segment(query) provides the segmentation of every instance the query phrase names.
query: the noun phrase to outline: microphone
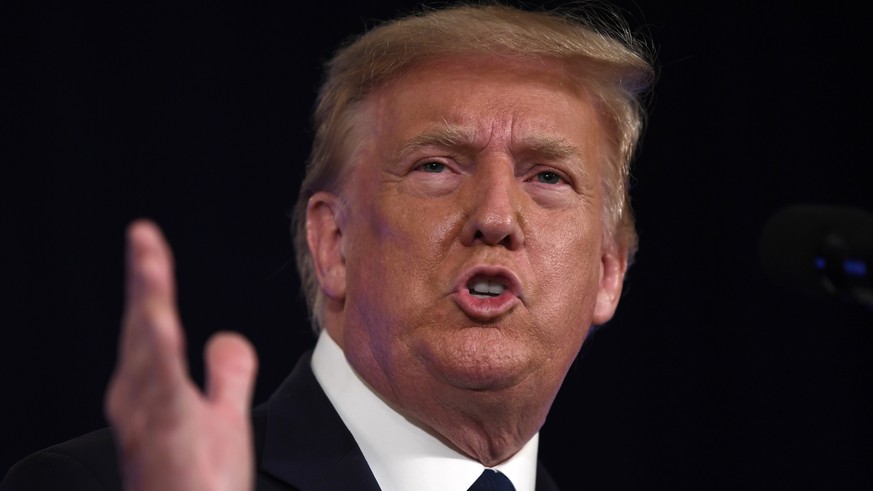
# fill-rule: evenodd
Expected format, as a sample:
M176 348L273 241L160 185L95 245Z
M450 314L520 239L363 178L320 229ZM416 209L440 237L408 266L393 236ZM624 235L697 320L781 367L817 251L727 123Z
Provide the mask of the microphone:
M784 208L773 215L763 229L760 246L761 259L765 272L777 283L789 288L821 296L831 296L873 308L873 214L854 207L797 204Z

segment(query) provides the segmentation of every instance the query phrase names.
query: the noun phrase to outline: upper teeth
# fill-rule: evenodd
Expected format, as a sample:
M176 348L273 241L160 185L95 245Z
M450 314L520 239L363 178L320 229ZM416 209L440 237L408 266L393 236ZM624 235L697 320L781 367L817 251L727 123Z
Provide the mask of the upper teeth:
M475 295L499 296L503 291L505 286L497 282L482 279L474 282L470 288L470 292Z

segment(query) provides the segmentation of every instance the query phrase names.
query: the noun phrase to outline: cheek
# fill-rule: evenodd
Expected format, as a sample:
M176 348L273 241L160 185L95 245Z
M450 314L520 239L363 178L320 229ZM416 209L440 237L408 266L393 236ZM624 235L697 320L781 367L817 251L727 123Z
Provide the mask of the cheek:
M538 263L534 265L545 310L556 326L563 326L565 332L571 336L583 336L590 326L599 287L601 274L601 252L600 227L591 225L588 221L581 222L577 218L575 227L552 227L553 233L547 234L538 234L529 245L537 248ZM570 220L556 223L568 223Z
M400 199L395 195L358 202L373 203L368 207L359 207L350 218L346 244L348 248L347 261L350 279L349 300L356 303L366 302L371 321L395 319L420 311L434 295L428 290L439 285L437 279L439 268L451 248L459 227L457 215L445 212L445 208L431 202L423 203L414 199Z
M458 205L447 198L441 199L422 199L398 193L377 201L370 216L372 235L378 243L376 254L383 262L382 266L387 268L395 267L412 278L422 275L428 275L438 268L457 240L461 225L461 213Z

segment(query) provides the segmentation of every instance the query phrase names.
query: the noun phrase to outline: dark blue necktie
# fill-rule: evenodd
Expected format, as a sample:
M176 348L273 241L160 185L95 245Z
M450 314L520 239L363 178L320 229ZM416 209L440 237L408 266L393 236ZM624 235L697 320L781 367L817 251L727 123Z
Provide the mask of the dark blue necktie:
M515 491L515 488L509 479L502 473L489 469L485 469L478 479L472 484L468 491Z

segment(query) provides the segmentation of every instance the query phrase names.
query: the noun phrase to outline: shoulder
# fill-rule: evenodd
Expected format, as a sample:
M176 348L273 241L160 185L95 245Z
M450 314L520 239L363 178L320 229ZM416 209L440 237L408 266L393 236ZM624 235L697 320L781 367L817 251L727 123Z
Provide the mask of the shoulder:
M39 490L121 490L121 482L117 464L115 448L111 432L106 428L82 436L37 452L25 458L13 466L0 484L0 491Z

